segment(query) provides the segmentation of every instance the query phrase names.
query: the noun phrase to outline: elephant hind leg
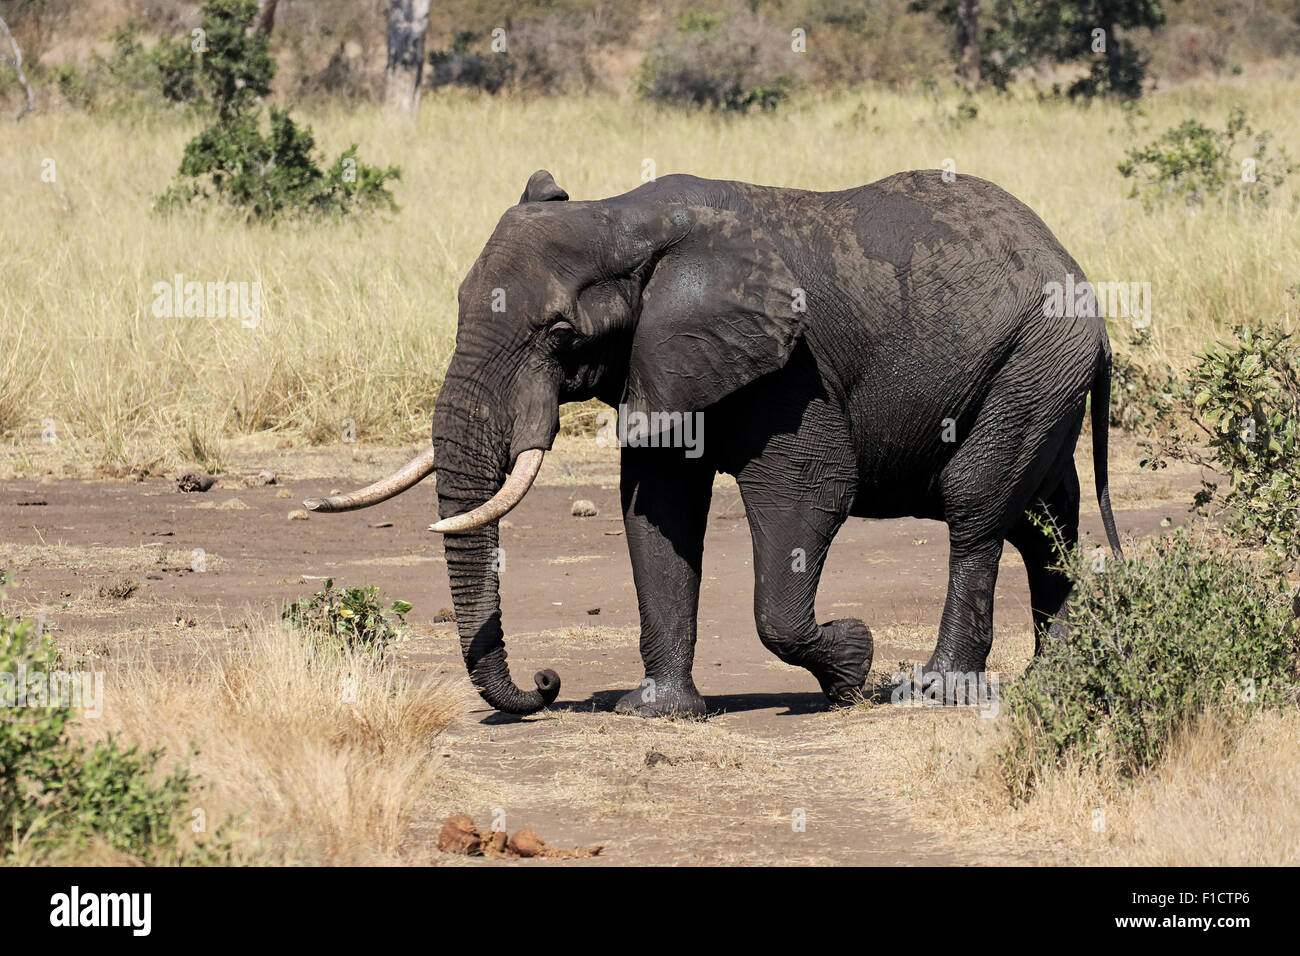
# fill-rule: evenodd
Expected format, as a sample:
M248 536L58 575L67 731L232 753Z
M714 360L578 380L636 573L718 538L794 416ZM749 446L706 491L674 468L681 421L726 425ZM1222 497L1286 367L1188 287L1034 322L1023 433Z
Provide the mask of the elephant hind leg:
M851 703L860 698L873 657L872 635L862 620L844 619L817 624L815 614L815 598L822 569L832 539L846 517L853 483L849 472L811 476L809 482L781 479L759 481L741 475L740 486L751 530L755 573L755 621L761 641L782 661L809 669L832 704Z
M941 475L940 485L950 540L949 581L936 647L926 672L960 684L983 671L992 646L995 585L1004 542L1024 520L1024 515L1046 487L1052 487L1052 478L1073 470L1072 455L1078 429L1076 418L1042 418L1039 404L1010 389L995 389ZM1035 570L1045 605L1048 580ZM1010 367L1004 372L1008 381L1016 381L1017 369ZM1077 478L1074 482L1077 515ZM1027 536L1016 534L1016 540L1027 540ZM1035 555L1036 568L1042 563Z
M1078 542L1080 488L1076 470L1071 462L1057 488L1038 500L1007 534L1007 539L1020 553L1026 567L1029 585L1036 656L1041 650L1043 640L1050 634L1060 634L1064 626L1064 610L1071 588L1068 577L1056 567L1060 559L1054 537L1059 536L1060 544L1069 552ZM1055 531L1051 534L1035 524L1034 517Z

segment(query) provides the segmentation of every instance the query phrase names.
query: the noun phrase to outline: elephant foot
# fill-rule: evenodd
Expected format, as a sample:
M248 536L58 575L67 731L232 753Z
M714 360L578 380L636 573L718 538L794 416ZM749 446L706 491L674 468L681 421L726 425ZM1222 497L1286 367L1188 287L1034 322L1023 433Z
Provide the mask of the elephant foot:
M840 619L820 625L819 653L817 663L802 663L818 681L832 706L849 706L863 699L863 691L873 658L874 648L872 635L869 629L862 621L854 619Z
M940 652L937 648L921 674L921 686L918 694L924 701L954 705L979 705L985 702L988 684L985 669L987 654Z
M677 717L702 718L707 715L707 705L691 681L685 684L667 685L647 678L640 687L625 694L615 703L615 713L634 714L645 717Z

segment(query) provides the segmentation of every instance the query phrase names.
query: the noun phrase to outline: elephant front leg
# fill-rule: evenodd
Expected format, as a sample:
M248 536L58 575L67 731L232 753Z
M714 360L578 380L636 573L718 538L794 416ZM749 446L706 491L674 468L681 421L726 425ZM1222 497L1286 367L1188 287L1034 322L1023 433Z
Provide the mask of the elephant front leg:
M616 704L615 711L650 716L705 716L706 705L692 678L703 545L715 470L698 459L685 459L681 449L645 448L623 450L621 491L626 533L640 609L641 632L640 649L646 675L640 687L624 695Z

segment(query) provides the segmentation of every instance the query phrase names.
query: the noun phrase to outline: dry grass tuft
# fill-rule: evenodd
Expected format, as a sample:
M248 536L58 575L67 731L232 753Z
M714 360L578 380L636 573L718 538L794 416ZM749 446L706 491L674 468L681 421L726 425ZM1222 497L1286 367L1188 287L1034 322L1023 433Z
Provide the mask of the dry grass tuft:
M977 833L1003 849L1041 862L1045 851L1054 863L1161 866L1295 865L1300 862L1300 713L1263 712L1242 728L1230 729L1207 717L1177 733L1167 759L1132 782L1123 780L1112 767L1074 763L1062 768L1026 802L1014 806L993 765L993 752L1002 744L1004 727L972 718L915 719L901 724L921 758L915 778L896 789L909 800L913 815L958 841Z
M396 668L381 666L363 655L316 654L303 636L267 625L256 629L248 642L220 654L196 643L197 660L156 664L141 660L116 664L106 678L105 713L92 730L123 733L127 739L165 747L171 755L184 759L193 740L199 748L190 765L210 788L196 799L211 830L230 814L237 816L236 847L240 854L259 861L307 864L362 864L404 861L416 805L437 778L429 753L434 741L468 709L461 687L445 682L418 682Z

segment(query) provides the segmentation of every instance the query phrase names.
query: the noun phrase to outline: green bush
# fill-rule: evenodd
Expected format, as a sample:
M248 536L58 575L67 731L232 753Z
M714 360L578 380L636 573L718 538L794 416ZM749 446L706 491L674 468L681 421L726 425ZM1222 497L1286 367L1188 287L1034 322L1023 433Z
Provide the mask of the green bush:
M51 70L51 78L64 102L84 110L117 109L144 103L154 106L164 106L161 61L170 53L171 45L165 38L152 48L146 48L140 40L143 28L137 21L131 21L107 36L112 49L108 57L95 52L83 67L65 63Z
M1231 110L1224 131L1213 129L1192 118L1164 132L1152 143L1128 151L1126 159L1116 167L1123 177L1134 180L1129 197L1140 198L1149 204L1172 197L1181 198L1190 204L1201 203L1208 199L1235 195L1240 201L1263 205L1297 168L1283 149L1274 157L1268 153L1273 134L1253 130L1242 107ZM1241 159L1233 158L1239 145L1250 145L1250 153Z
M284 110L271 109L269 135L261 131L259 114L246 112L204 130L186 145L179 174L189 180L170 187L157 201L157 209L166 210L184 206L195 200L220 200L245 212L254 219L272 219L287 213L339 216L356 209L371 207L398 208L384 183L401 175L396 167L380 170L357 162L355 143L323 172L313 157L315 142L310 128L299 128Z
M324 588L307 601L299 601L285 607L281 616L286 622L326 641L334 648L348 652L360 651L381 660L398 636L392 620L387 616L390 612L401 625L413 605L403 601L394 601L387 613L381 605L375 587L353 588L335 588L332 579L326 579Z
M1164 431L1142 463L1153 470L1165 467L1168 459L1185 460L1228 477L1227 487L1204 478L1193 505L1223 520L1225 528L1246 546L1265 549L1280 569L1295 568L1300 561L1300 355L1292 335L1276 326L1261 324L1234 327L1235 340L1215 346L1203 353L1188 375L1176 384Z
M1149 59L1131 41L1139 29L1156 29L1166 22L1162 0L1115 3L1108 0L991 0L978 7L978 47L981 79L1004 91L1020 71L1049 63L1088 64L1088 72L1063 89L1059 83L1052 86L1053 96L1067 95L1072 99L1112 95L1130 102L1141 97ZM909 10L932 12L942 24L955 24L958 20L959 0L910 0ZM1097 49L1096 29L1105 30L1105 50Z
M257 10L253 0L207 0L203 7L204 52L194 53L174 41L159 58L164 95L214 117L212 124L187 143L179 172L181 180L158 197L154 207L160 211L173 210L199 200L222 201L256 219L272 219L286 215L340 215L367 208L397 209L386 182L401 179L398 167L376 168L358 162L354 143L324 172L314 158L315 140L310 128L297 126L285 110L270 109L269 133L262 132L260 97L268 93L275 69L265 34L252 29Z
M1044 644L1044 652L1008 692L1005 704L1010 718L1010 740L998 756L999 769L1012 796L1020 800L1072 756L1089 761L1111 761L1128 776L1156 763L1164 755L1172 735L1195 716L1210 711L1235 721L1261 707L1294 701L1298 645L1296 613L1282 579L1262 573L1246 559L1215 548L1198 532L1180 529L1147 543L1137 556L1106 561L1096 570L1089 556L1077 551L1063 562L1075 588L1070 600L1070 636Z
M1149 329L1135 329L1129 340L1129 355L1115 353L1112 359L1110 425L1131 432L1148 430L1169 406L1175 384L1174 370L1166 363L1140 357L1152 341Z
M436 49L427 54L430 67L430 84L432 88L452 86L483 90L494 95L510 82L514 71L514 63L508 53L476 52L471 48L479 35L471 31L460 31L454 36L450 49Z
M0 861L8 863L75 859L78 852L96 841L145 863L216 862L228 848L222 836L195 850L182 850L177 839L180 820L198 783L185 767L177 765L170 774L161 775L162 751L125 747L112 737L89 745L72 736L77 713L65 702L38 695L38 688L49 687L49 675L60 674L59 654L31 623L0 617L0 840Z
M253 28L257 12L256 0L206 0L202 9L202 38L187 36L183 40L165 37L160 43L158 58L163 94L170 100L213 111L222 119L230 118L255 107L257 99L269 95L276 68L269 52L269 37Z

